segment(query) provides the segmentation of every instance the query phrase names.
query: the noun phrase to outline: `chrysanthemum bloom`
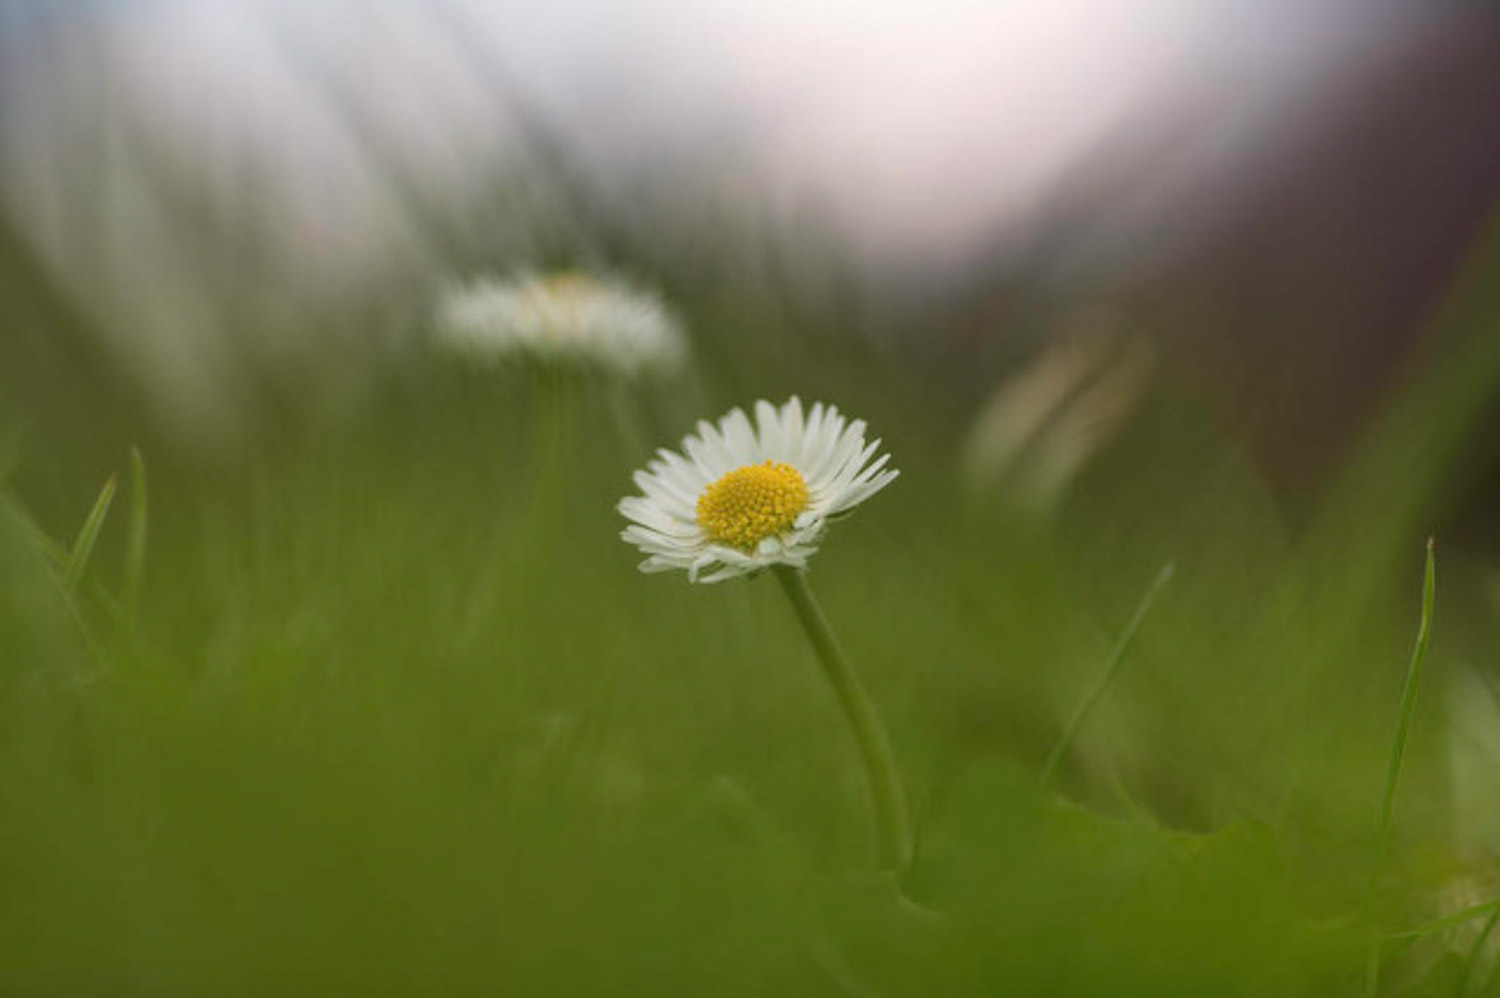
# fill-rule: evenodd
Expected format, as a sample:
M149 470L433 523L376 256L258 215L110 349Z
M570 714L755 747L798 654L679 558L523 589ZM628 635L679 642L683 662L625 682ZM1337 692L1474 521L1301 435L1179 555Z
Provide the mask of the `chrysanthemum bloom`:
M497 360L526 357L547 361L573 362L600 367L622 375L669 374L681 368L687 356L687 341L680 324L658 297L620 281L571 271L542 276L528 274L509 280L482 278L448 289L438 301L432 330L438 344L477 359Z
M801 568L818 547L827 523L870 497L897 477L898 471L885 468L890 455L875 457L881 441L865 442L865 422L847 420L835 407L816 402L806 414L795 396L778 409L764 400L755 403L755 424L737 407L713 425L703 420L683 441L681 454L664 449L633 479L643 494L622 499L617 508L632 523L620 535L648 556L639 566L644 572L686 569L691 582L717 582L779 564Z

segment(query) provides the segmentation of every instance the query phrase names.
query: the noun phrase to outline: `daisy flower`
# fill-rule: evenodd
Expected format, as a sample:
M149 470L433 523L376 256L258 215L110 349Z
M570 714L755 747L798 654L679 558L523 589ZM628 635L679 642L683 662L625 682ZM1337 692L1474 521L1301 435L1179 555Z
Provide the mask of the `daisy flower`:
M703 420L682 442L682 454L663 449L633 479L643 494L622 499L617 508L631 523L620 535L648 556L639 566L645 573L684 568L693 582L717 582L779 564L801 569L817 550L827 523L870 497L897 477L898 471L886 468L889 454L876 457L881 440L866 443L864 420L847 420L834 406L815 403L806 414L795 396L778 408L763 400L754 404L755 423L738 407L712 425Z
M657 296L615 279L597 277L574 270L542 276L527 274L508 280L486 277L448 288L438 300L433 319L433 333L437 344L469 357L494 360L521 357L588 364L628 376L672 373L681 368L687 357L687 342L680 323Z
M738 407L713 424L703 421L683 441L681 454L664 449L633 479L643 494L622 499L617 508L631 522L620 535L648 556L639 567L646 572L685 569L691 582L715 582L769 568L783 589L825 673L858 750L868 787L877 867L900 875L910 862L912 837L901 777L881 719L810 589L804 568L816 551L828 522L869 498L897 477L898 471L886 468L890 455L876 457L881 441L865 442L865 422L846 419L835 407L816 402L808 413L794 396L778 408L763 400L754 404L755 423Z

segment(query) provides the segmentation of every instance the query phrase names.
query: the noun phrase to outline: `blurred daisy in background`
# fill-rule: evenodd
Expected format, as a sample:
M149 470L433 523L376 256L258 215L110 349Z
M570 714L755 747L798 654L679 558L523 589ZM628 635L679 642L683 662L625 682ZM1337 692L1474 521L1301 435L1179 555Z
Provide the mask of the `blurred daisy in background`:
M717 582L779 564L802 568L818 547L828 520L852 509L894 480L899 472L886 467L890 455L876 456L881 440L865 443L865 421L846 419L835 407L816 402L806 414L795 396L778 409L762 399L755 404L755 423L737 407L713 425L704 420L682 442L683 455L665 449L633 478L643 494L622 499L617 508L632 523L620 535L648 556L639 567L646 572L685 569L693 582Z
M574 363L628 377L673 375L682 369L688 356L687 339L679 321L656 295L614 278L600 277L577 271L566 271L542 275L526 274L510 279L484 277L446 289L435 307L432 336L440 347L472 359L495 363L526 358L547 362Z

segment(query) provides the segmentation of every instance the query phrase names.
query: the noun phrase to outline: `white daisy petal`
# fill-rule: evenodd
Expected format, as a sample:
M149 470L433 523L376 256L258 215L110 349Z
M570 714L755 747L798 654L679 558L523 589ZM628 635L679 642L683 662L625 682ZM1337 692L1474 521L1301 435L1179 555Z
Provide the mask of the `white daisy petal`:
M654 460L647 466L659 477L674 484L685 492L691 492L694 496L713 480L706 470L673 452L662 449L657 452L660 456L660 460Z
M873 479L888 462L890 458L890 454L884 454L872 462L866 464L853 481L857 484ZM869 447L872 451L877 448L880 442L878 440Z
M849 457L839 469L829 487L833 492L845 492L854 481L861 469L873 454L879 443L878 439L875 443L865 446Z
M806 473L811 484L824 478L836 458L838 450L844 439L844 420L831 407L825 414L818 438L813 442L814 452L806 458Z
M696 581L701 584L711 584L742 576L753 570L739 565L726 565L710 574L699 577Z
M899 473L893 470L881 475L869 482L854 486L839 498L839 502L828 511L831 516L861 503L882 489L897 477Z
M830 449L825 459L819 464L810 466L808 470L808 480L811 488L826 489L832 486L848 463L857 456L863 446L862 433L856 433L852 427L839 436L834 447Z
M735 408L720 423L731 456L736 467L756 463L762 452L750 421L742 409Z
M638 570L644 573L658 573L682 568L683 566L672 560L664 559L659 556L653 556L639 563Z
M700 533L700 529L695 522L683 520L675 517L647 499L627 499L621 501L618 508L622 515L644 528L667 538L694 538Z
M662 554L687 553L697 549L696 539L690 538L675 538L652 530L638 524L633 524L621 532L621 537L629 543L635 544L642 552L650 554Z
M689 582L697 582L699 573L703 569L712 565L715 559L711 553L703 553L694 558L688 567Z
M736 466L725 445L715 430L705 424L700 424L699 436L690 436L684 439L683 444L689 458L703 470L711 480L721 477Z
M675 469L661 467L650 473L642 474L640 479L634 479L638 488L644 493L651 494L660 493L668 495L685 504L689 512L704 484L693 481Z
M801 403L797 396L792 396L783 406L781 412L782 445L783 451L775 459L784 460L795 465L801 463L805 428Z
M664 477L638 471L633 476L633 480L639 489L649 497L657 500L667 506L674 515L693 517L693 507L696 497L691 491Z
M818 402L813 404L809 412L804 429L803 452L799 457L805 462L811 459L813 455L810 450L816 440L820 438L824 417L824 407L822 403Z
M763 458L776 461L785 460L785 446L779 411L765 400L759 400L755 405L756 422L758 430L758 439L759 453Z

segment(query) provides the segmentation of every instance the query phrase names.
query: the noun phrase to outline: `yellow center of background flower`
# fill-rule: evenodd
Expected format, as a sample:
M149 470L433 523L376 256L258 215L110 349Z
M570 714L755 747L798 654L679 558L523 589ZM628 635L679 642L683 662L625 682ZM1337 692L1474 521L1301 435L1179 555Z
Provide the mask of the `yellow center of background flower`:
M595 278L581 271L570 270L554 272L541 279L540 288L547 293L557 295L570 295L596 293L603 285Z
M792 465L767 461L762 464L750 465L731 471L707 487L696 502L696 521L713 541L746 550L753 549L761 540L779 533L791 526L798 515L807 508L810 495L802 475Z
M578 314L585 304L604 295L604 285L593 277L580 271L559 271L534 281L524 288L522 299L530 321L538 325L545 339L553 340L575 334Z

